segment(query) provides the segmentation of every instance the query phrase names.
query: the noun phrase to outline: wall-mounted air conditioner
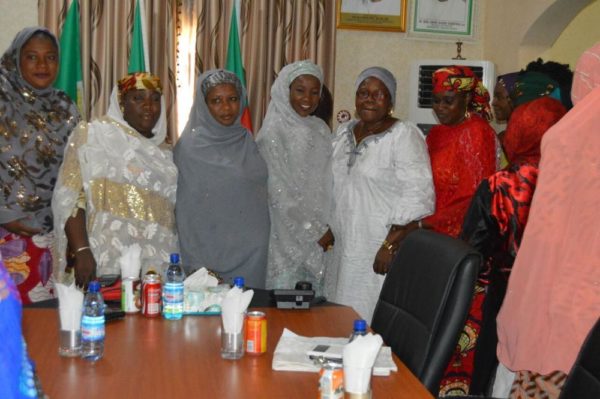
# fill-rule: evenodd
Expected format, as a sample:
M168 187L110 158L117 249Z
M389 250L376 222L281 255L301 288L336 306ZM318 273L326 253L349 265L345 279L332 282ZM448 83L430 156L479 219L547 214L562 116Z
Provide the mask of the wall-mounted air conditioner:
M432 126L438 123L432 109L432 75L434 71L444 66L455 65L465 65L470 67L477 76L481 78L483 83L490 92L490 96L492 96L496 80L495 67L493 63L489 61L475 60L431 59L426 60L419 60L412 63L410 68L409 105L409 120L417 124L423 131L426 134Z

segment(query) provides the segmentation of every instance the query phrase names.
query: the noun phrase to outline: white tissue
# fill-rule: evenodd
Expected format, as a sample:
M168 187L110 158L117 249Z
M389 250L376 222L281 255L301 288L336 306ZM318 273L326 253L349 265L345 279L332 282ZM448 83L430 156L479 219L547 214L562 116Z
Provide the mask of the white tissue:
M358 337L344 347L343 356L344 378L344 387L346 392L358 394L363 394L368 392L370 388L370 382L373 366L378 353L383 343L381 335L368 333L367 335Z
M122 279L123 278L139 278L140 276L141 262L140 258L141 252L141 248L139 244L135 243L131 245L123 247L121 251L121 255L116 262L120 265Z
M215 277L209 274L206 268L202 267L187 277L184 281L184 289L191 291L202 291L209 287L216 287L218 284L218 279Z
M233 286L226 294L221 305L223 327L226 333L240 333L242 330L244 319L244 313L247 309L253 296L253 290L241 291L243 290L238 287Z
M66 331L78 331L80 330L84 293L77 289L74 283L68 286L61 283L56 283L56 289L58 296L60 321L61 327L60 329Z

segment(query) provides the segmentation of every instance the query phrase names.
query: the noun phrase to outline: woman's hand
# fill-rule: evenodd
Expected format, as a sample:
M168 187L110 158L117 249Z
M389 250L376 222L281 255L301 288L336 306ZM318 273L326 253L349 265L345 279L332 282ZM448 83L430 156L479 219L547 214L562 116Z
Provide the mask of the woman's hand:
M324 252L326 252L330 249L332 249L335 241L335 239L331 229L328 229L324 234L318 241L317 243L322 247Z
M4 224L2 224L2 227L11 233L16 234L21 236L30 237L37 234L41 232L41 229L35 228L30 227L22 223L18 220L14 220Z
M375 257L375 260L373 265L373 269L376 274L386 275L389 270L392 262L394 258L395 253L386 248L382 246L378 251Z
M84 209L78 209L75 216L68 217L65 226L65 233L67 237L69 247L74 260L73 265L75 273L75 280L78 287L86 288L89 282L96 278L96 262L90 247L86 227L86 215Z
M78 287L86 288L89 282L96 279L96 262L94 258L93 254L90 248L86 248L75 252L74 257L74 262L75 280Z

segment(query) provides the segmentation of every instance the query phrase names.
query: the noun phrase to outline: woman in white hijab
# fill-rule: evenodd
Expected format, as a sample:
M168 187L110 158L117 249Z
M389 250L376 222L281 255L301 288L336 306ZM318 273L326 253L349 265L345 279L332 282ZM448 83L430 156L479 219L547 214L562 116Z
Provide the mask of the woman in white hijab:
M81 123L71 135L60 171L52 202L57 240L57 271L59 279L63 278L68 252L73 259L76 283L84 286L97 275L120 274L120 269L117 260L130 245L137 243L142 247L141 260L142 274L151 268L160 273L168 261L170 253L177 251L174 210L177 178L177 170L172 160L172 153L164 141L166 134L165 106L159 78L149 73L135 73L120 80L113 90L107 115L90 123Z
M331 200L331 187L332 183L330 162L332 150L331 143L331 133L325 122L312 114L318 106L321 95L323 77L321 68L308 60L288 64L280 72L271 89L271 99L264 123L257 137L257 143L268 168L269 207L271 222L266 288L293 288L297 281L309 281L319 296L322 292L325 263L325 250L317 242L327 230L327 222Z

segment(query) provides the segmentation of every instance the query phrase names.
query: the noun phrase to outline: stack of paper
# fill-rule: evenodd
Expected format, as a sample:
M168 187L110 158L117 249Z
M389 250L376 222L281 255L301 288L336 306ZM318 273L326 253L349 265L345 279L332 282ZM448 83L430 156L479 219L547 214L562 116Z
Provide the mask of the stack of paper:
M274 352L272 367L274 370L285 371L293 371L316 372L320 371L320 367L306 354L318 345L325 345L342 347L348 343L348 338L314 337L306 337L300 336L285 328ZM391 371L397 371L397 366L393 361L390 347L383 346L380 350L375 361L373 369L373 375L380 376L386 376L390 375Z

